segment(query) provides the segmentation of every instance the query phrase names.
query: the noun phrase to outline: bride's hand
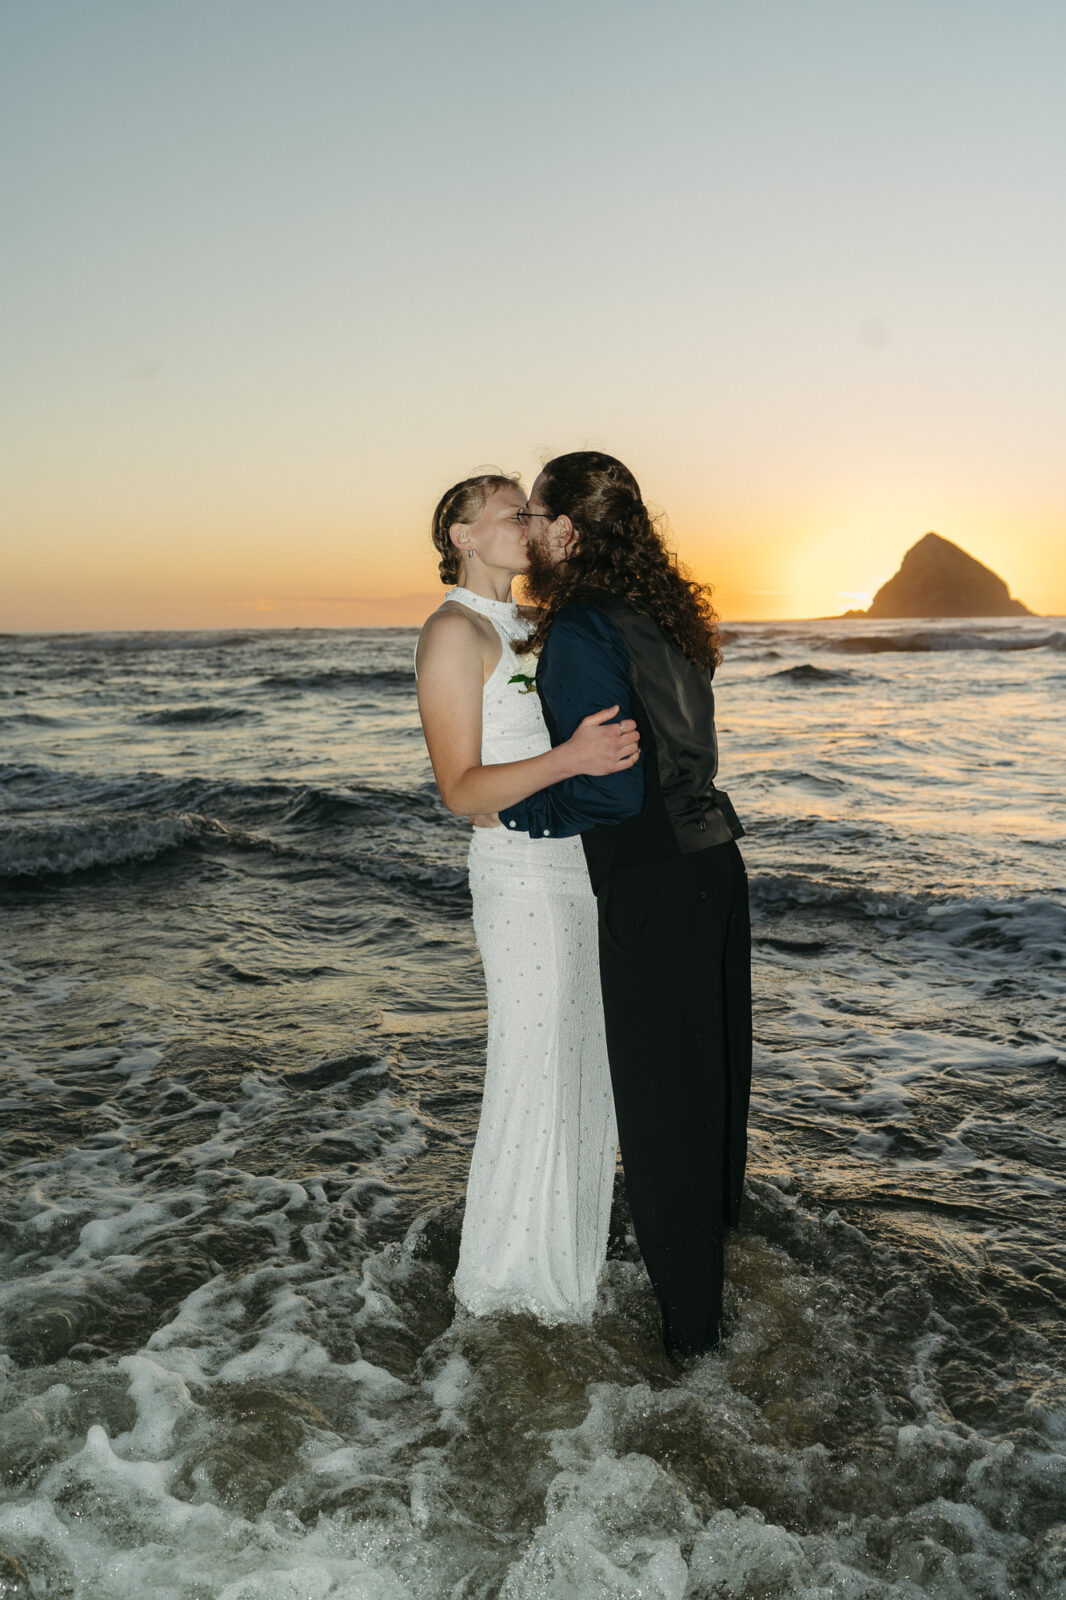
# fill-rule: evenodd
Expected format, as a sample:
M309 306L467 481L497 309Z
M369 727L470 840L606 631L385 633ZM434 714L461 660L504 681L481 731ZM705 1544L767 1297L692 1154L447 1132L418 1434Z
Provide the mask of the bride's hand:
M474 827L489 828L498 827L502 826L498 814L494 813L484 813L482 814L472 814L469 819Z
M625 770L635 763L639 755L639 733L633 719L629 718L616 722L610 720L617 716L619 706L615 705L584 717L566 746L575 763L574 774L601 776Z

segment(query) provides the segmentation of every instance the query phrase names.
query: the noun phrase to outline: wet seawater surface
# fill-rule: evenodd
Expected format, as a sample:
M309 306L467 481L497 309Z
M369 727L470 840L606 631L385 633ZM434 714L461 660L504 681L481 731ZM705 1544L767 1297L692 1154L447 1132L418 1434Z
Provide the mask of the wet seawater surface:
M721 1353L677 1370L662 1355L653 1300L629 1237L622 1185L594 1326L544 1329L528 1318L457 1318L450 1291L484 1063L484 997L465 884L466 829L437 800L414 708L410 630L0 638L0 1095L0 1595L50 1600L522 1600L532 1597L1061 1600L1066 1594L1066 1095L1064 1081L1066 623L999 622L748 624L729 629L717 691L723 782L743 819L753 903L756 1052L746 1212L727 1259L729 1331Z

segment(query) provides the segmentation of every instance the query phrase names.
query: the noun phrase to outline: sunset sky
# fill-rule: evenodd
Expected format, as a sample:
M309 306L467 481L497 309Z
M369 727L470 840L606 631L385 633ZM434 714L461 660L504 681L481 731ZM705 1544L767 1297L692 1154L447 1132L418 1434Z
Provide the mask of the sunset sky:
M0 333L0 629L344 625L419 620L441 594L426 530L434 501L453 480L488 464L532 478L545 455L591 445L621 456L668 518L675 546L729 619L829 614L865 603L914 541L933 528L997 570L1033 610L1066 613L1066 95L1066 7L1058 0L714 0L366 3L361 0L12 0L0 10L2 297Z

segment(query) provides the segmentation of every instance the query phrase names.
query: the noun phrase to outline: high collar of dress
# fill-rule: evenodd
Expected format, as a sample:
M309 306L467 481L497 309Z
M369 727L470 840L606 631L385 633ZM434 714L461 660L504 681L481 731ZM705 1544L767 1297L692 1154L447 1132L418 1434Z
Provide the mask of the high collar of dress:
M514 620L519 616L517 604L514 600L500 601L484 597L462 586L455 586L445 597L449 600L455 600L472 610L488 617L503 620Z

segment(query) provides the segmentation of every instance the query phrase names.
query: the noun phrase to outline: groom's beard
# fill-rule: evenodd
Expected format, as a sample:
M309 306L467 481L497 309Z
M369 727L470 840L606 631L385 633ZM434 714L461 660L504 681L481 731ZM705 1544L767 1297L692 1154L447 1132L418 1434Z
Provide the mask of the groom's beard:
M560 576L560 568L534 540L528 540L527 545L528 568L522 575L528 601L536 606L545 606L549 601Z

